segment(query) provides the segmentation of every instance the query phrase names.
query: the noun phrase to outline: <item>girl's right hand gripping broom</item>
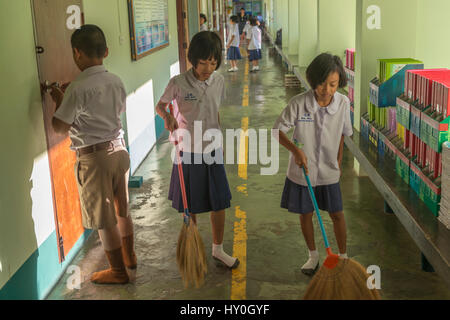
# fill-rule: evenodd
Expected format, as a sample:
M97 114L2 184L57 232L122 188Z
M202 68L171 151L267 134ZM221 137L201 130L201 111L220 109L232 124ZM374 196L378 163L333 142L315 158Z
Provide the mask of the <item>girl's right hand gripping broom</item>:
M184 210L183 217L183 224L179 236L177 248L177 262L180 273L186 288L192 283L198 288L203 284L205 275L207 272L207 266L204 245L199 233L196 223L192 221L188 206L183 170L180 155L179 141L176 137L175 141L178 172ZM173 116L173 104L169 105L170 112Z
M327 256L323 265L313 278L310 283L304 296L304 300L380 300L381 298L378 289L369 289L368 279L369 277L364 267L353 259L340 259L339 256L333 253L329 244L314 192L309 178L304 167L302 167L307 183L310 196L313 203L327 252ZM294 143L299 146L298 142L294 139Z

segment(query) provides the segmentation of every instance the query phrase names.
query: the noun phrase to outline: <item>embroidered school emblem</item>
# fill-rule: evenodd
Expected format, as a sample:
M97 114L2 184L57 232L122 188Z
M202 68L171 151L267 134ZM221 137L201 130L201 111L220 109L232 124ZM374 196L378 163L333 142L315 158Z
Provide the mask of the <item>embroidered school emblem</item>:
M306 113L297 121L302 122L314 122L314 120L311 114L310 113Z
M187 101L196 101L197 99L198 98L191 93L189 93L185 96L184 100Z

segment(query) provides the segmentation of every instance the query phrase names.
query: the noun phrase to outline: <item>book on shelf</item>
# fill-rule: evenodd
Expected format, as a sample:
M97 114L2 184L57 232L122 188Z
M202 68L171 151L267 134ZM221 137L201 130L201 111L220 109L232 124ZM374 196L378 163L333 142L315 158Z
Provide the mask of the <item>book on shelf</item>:
M447 229L450 229L450 142L446 142L443 144L441 158L442 156L441 167L442 165L441 172L442 177L441 179L442 183L441 188L441 194L440 211L438 219L445 225Z
M422 64L422 62L418 60L409 58L397 58L393 59L378 59L378 72L377 76L381 84L382 83L390 79L394 75L398 72L402 70L406 65L411 64Z

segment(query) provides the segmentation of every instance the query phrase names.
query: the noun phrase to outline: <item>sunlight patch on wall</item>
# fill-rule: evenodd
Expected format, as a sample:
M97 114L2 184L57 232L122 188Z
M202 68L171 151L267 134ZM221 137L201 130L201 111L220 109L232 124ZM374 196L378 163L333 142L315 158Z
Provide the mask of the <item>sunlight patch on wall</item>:
M171 65L170 68L170 76L171 78L175 76L180 74L180 65L178 60L177 62Z
M38 248L50 235L55 230L54 213L51 178L50 173L48 154L45 152L34 159L33 170L30 179L32 186L30 193L32 201L32 215L37 243Z
M131 167L131 172L133 173L146 156L156 142L155 119L153 83L153 79L151 79L127 97L127 117L128 141L130 149Z

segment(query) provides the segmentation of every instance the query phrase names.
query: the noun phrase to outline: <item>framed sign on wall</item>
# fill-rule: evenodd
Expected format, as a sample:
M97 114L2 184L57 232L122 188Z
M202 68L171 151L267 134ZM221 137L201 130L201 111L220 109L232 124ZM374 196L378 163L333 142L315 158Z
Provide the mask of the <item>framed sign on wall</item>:
M169 46L169 29L168 6L168 0L128 0L128 6L130 30L131 48L133 60L138 60L150 54L155 51L163 48Z

